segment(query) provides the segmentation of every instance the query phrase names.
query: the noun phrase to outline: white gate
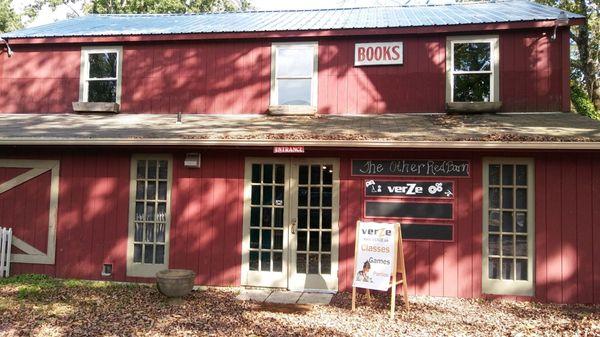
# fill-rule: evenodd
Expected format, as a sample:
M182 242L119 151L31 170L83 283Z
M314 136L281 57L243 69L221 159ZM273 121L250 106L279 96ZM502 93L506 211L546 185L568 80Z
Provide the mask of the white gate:
M8 228L4 228L0 227L0 278L9 276L10 268L10 262L12 238L12 229Z

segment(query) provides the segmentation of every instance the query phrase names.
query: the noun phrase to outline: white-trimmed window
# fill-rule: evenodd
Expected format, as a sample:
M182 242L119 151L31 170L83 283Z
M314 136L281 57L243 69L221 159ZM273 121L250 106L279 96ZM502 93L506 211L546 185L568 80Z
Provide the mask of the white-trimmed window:
M81 54L80 83L80 102L97 102L120 103L121 93L122 47L117 46L115 47L82 47Z
M132 158L131 167L130 201L128 243L127 275L131 276L153 277L156 272L168 268L170 209L170 197L172 169L172 159L167 155L137 155Z
M271 106L287 105L317 106L317 54L318 46L316 42L304 42L302 43L277 43L272 45L271 88Z
M499 65L498 36L467 36L465 37L448 37L446 46L447 52L447 87L446 94L447 102L497 102L499 99Z
M534 163L533 159L509 158L489 158L484 160L483 195L483 271L482 280L483 292L490 294L523 295L530 296L534 294L534 235L535 231L534 212Z

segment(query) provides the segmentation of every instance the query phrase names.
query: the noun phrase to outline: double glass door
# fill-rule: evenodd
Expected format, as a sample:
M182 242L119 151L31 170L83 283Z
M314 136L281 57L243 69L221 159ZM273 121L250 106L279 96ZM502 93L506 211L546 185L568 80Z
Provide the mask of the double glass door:
M249 158L246 160L242 276L242 284L252 286L277 287L298 290L310 289L325 290L337 290L338 230L338 207L339 201L338 160L324 158L304 159Z

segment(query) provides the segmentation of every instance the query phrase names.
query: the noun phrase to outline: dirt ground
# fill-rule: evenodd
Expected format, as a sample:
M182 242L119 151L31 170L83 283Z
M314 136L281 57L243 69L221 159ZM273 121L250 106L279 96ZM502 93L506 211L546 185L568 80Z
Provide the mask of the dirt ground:
M400 298L396 318L388 320L387 296L377 296L371 306L367 308L361 295L361 305L355 313L350 311L350 293L336 294L329 306L298 306L270 305L239 301L234 298L240 290L233 288L196 291L180 301L166 300L153 286L50 279L39 275L0 280L0 336L403 336L600 336L600 306L558 305L496 300L492 301L426 297L411 297L409 311L404 310Z

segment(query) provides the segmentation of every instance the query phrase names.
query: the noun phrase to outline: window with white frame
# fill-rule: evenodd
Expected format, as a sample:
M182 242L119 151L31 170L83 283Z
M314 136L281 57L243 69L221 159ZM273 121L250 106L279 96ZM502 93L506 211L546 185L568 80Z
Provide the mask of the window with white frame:
M272 45L272 70L271 93L271 105L295 105L316 106L317 74L317 43L281 43Z
M498 71L498 63L499 59L498 46L498 38L495 36L487 36L483 37L450 37L447 41L447 102L494 102L498 101L499 80Z
M81 53L80 92L80 102L103 102L120 103L121 89L121 71L122 47L83 47Z
M156 155L142 155L132 157L131 178L128 250L128 276L151 276L168 266L169 229L170 217L170 197L172 162L170 156Z
M534 261L534 165L531 159L492 158L484 160L484 182L483 253L483 292L493 294L520 295L533 295Z

